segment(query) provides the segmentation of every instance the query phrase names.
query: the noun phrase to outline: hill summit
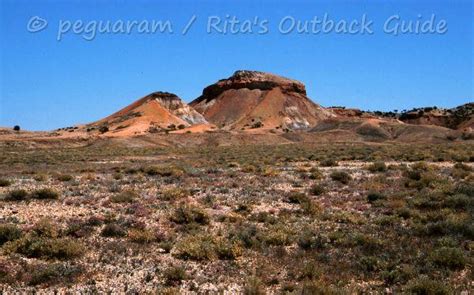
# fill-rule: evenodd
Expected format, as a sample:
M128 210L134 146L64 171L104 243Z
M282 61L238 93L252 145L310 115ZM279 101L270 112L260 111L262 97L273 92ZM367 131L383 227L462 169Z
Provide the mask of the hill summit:
M235 72L232 76L226 79L222 79L215 83L204 88L202 95L189 104L205 117L207 121L225 129L236 129L240 130L261 128L266 129L305 129L313 126L318 122L335 115L311 101L306 95L305 85L298 81L268 73L253 71L241 70Z
M96 129L103 133L108 133L116 135L129 135L145 133L151 133L163 131L172 131L178 129L185 129L197 125L208 125L204 117L182 101L178 96L172 93L158 91L150 94L136 101L128 106L105 118L93 123L87 125L88 131Z

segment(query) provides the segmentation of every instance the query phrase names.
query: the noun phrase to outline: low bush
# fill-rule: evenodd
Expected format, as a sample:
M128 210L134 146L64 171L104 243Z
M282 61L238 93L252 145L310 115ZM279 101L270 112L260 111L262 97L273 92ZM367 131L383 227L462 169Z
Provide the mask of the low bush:
M35 199L41 199L39 200L50 199L59 199L59 193L56 191L52 189L48 188L42 188L44 189L39 189L32 192L31 197Z
M188 224L195 223L199 224L204 225L209 223L209 217L207 213L202 209L194 206L188 205L180 205L173 213L170 217L170 220L178 224Z
M320 161L320 166L325 167L333 167L338 166L338 162L335 159L329 158L325 159Z
M66 238L51 238L43 236L39 236L34 233L31 233L19 239L9 243L5 246L8 252L12 252L24 255L30 258L62 259L71 259L80 256L84 251L83 245L73 240Z
M152 176L171 177L171 176L175 177L179 177L183 175L184 173L183 169L177 168L179 167L169 166L151 166L143 169L146 174Z
M410 294L423 295L429 294L438 295L445 295L452 294L453 290L445 283L441 281L436 280L432 280L426 277L422 277L413 280L409 282L409 284L405 287L405 291Z
M367 196L367 200L369 203L373 203L380 200L384 200L385 198L386 197L382 194L378 192L369 192Z
M344 171L335 171L331 173L330 176L332 180L337 181L343 184L348 184L351 180L352 179L351 175Z
M128 231L128 239L133 242L136 243L140 244L144 244L153 242L156 238L153 232L149 230L145 229L132 229Z
M265 295L266 293L265 287L264 285L259 278L254 275L255 276L248 277L246 280L243 290L243 294L246 295ZM307 293L303 293L301 294L305 294Z
M297 238L297 243L300 248L304 250L321 249L325 248L325 243L323 238L320 235L309 229L303 229Z
M16 225L12 224L0 224L0 246L7 242L16 240L22 237L22 231Z
M1 178L0 181L0 187L7 187L11 185L11 181L10 180Z
M171 189L167 189L161 192L161 194L160 198L167 201L173 201L181 199L187 197L189 194L190 193L186 190L182 188L169 188Z
M430 260L435 264L439 266L444 267L455 270L456 269L463 269L467 262L467 260L462 250L458 248L452 247L442 247L437 249L430 254Z
M309 198L308 197L305 193L299 192L290 192L287 197L288 202L290 203L297 204L301 204L308 201Z
M318 196L324 194L326 190L324 186L320 184L314 184L310 189L310 194L313 195Z
M74 283L77 279L84 271L84 270L81 266L64 264L62 263L54 263L52 264L45 264L35 265L29 268L27 283L30 285L34 285L45 284L49 285L63 283Z
M181 239L176 243L173 255L181 259L188 260L195 260L199 261L216 259L217 256L214 239L210 236L206 234L200 234L196 235L187 236Z
M26 200L28 197L28 193L26 190L22 189L17 189L9 192L4 196L4 200L11 201L19 201Z
M164 271L163 276L164 276L166 285L173 286L180 285L181 281L186 280L188 276L183 266L171 266Z
M105 225L101 232L101 235L105 237L122 237L126 236L127 233L126 230L119 225L115 223L110 223Z
M57 176L57 180L64 182L71 181L73 178L73 176L66 174L62 174Z
M387 171L387 167L385 163L386 162L377 161L379 162L375 162L370 165L369 164L368 170L373 173L379 172L383 172Z

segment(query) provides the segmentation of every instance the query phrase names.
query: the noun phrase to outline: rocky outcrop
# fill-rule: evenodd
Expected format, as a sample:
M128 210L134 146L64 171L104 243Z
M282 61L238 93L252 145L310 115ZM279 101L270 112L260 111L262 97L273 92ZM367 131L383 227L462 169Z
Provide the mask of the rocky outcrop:
M220 80L204 89L202 95L189 104L203 115L208 121L225 129L243 130L248 129L304 129L314 126L318 121L333 116L333 114L314 103L306 96L306 90L304 84L298 81L267 73L255 71L237 71L229 78Z
M285 93L298 93L306 96L306 90L304 84L298 81L267 73L256 71L240 70L235 72L232 76L226 79L221 79L216 83L204 88L203 93L196 101L196 102L204 100L208 101L214 99L225 91L232 89L240 89L245 88L251 90L255 89L262 90L271 90L276 87L278 87Z
M425 125L435 125L453 129L470 129L474 128L474 103L469 103L450 109L446 109L434 107L419 108L404 112L398 115L398 119L408 124Z

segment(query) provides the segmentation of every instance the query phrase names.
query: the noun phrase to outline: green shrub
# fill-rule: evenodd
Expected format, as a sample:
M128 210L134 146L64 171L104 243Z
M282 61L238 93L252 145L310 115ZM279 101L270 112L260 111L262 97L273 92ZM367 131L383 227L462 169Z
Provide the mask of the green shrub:
M28 198L28 194L26 190L22 189L18 189L8 192L4 197L4 199L8 201L20 201L25 200Z
M22 231L16 225L10 224L0 224L0 246L7 242L12 241L19 239L22 235Z
M132 203L140 196L135 191L129 190L125 190L109 198L111 202L116 203Z
M58 199L59 197L59 193L56 191L52 189L48 188L42 188L44 189L39 189L32 192L31 197L35 199L42 199L40 200L47 199Z
M474 197L474 184L472 183L461 183L457 185L455 189L455 193L462 194L466 195L470 197Z
M455 194L457 195L448 196L445 201L444 204L448 207L456 209L464 209L466 208L473 203L474 200L463 194Z
M384 200L385 198L386 197L382 194L378 192L369 192L367 196L367 199L369 203L373 203L380 200Z
M209 217L207 213L203 210L197 207L189 205L182 205L175 209L175 210L171 216L170 215L170 220L178 224L188 224L195 223L199 224L204 225L209 223Z
M0 179L0 187L6 187L11 185L11 181L7 179L2 179L4 178Z
M344 171L335 171L331 173L330 176L332 180L337 181L343 184L348 184L352 178L351 175Z
M446 267L452 269L463 269L467 262L467 260L464 255L463 251L458 248L452 247L442 247L432 252L430 256L430 260L435 264L439 266Z

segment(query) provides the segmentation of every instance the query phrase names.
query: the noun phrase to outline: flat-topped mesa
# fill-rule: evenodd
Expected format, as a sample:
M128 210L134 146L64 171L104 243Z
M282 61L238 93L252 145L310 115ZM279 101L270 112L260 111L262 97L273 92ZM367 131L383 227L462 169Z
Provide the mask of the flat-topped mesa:
M255 71L236 71L231 77L220 80L204 89L202 95L190 103L193 108L204 116L207 121L226 130L248 130L255 131L255 129L281 131L292 129L306 129L312 127L318 122L334 115L320 106L311 101L306 95L306 90L304 84L298 81L267 73Z
M278 87L282 90L283 93L297 93L306 96L306 92L305 85L301 82L283 77L268 73L258 71L240 70L235 72L232 76L226 79L222 79L215 83L205 88L204 89L202 95L196 100L200 101L205 99L207 101L218 96L223 92L232 89L239 89L246 88L252 90L257 89L265 91Z

